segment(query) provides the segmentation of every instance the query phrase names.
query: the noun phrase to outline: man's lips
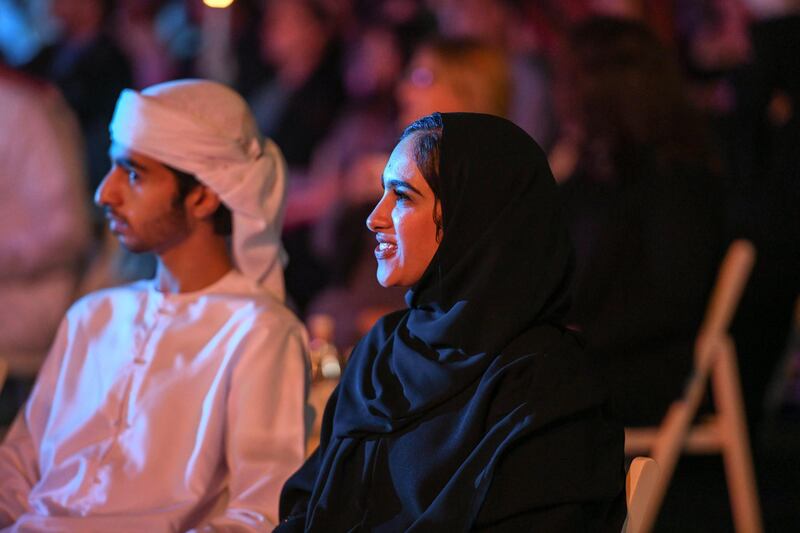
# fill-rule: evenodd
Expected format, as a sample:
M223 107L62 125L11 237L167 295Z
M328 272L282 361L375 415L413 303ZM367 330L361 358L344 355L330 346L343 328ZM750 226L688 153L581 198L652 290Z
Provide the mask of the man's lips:
M113 232L119 232L123 230L128 227L127 222L123 218L110 214L106 214L106 218L109 225L109 229Z

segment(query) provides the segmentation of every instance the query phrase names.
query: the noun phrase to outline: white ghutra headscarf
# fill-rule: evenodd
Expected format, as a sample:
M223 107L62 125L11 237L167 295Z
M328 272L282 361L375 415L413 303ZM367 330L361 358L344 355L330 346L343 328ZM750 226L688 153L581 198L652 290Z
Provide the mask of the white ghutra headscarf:
M126 88L119 97L110 127L112 141L194 176L217 194L233 214L233 255L237 268L282 301L284 297L283 266L287 260L280 241L286 191L286 163L277 145L269 139L263 139L247 104L239 94L226 86L212 81L189 79L158 84L138 92Z

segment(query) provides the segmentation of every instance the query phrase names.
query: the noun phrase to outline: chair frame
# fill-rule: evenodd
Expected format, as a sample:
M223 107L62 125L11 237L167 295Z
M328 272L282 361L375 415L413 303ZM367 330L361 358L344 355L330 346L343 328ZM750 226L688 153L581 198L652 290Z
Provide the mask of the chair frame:
M626 499L628 511L621 533L641 533L643 522L648 503L654 493L659 477L659 467L654 459L647 457L636 457L631 461L626 477Z
M642 517L642 532L652 529L681 453L703 454L720 453L723 458L735 528L737 532L763 532L761 515L745 417L734 343L727 332L732 318L755 260L755 248L747 241L739 240L732 243L722 263L706 316L695 345L695 362L693 370L682 397L671 405L660 426L653 428L625 428L625 446L628 456L649 452L662 470ZM715 413L693 426L694 420L709 382L715 401Z

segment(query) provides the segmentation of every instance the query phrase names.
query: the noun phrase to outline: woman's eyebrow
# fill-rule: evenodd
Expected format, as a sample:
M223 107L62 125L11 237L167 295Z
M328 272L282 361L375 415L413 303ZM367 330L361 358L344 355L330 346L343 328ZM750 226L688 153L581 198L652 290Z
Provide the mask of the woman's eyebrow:
M420 196L424 196L418 189L411 185L406 181L398 179L392 179L385 182L385 187L387 186L391 188L403 188L408 189Z

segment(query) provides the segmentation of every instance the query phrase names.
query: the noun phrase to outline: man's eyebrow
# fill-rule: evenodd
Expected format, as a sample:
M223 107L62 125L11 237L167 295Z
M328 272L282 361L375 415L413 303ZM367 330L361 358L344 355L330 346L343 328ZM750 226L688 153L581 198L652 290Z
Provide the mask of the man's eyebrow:
M115 163L126 168L131 168L136 170L145 171L147 167L129 158L125 157L115 157L111 154L111 160Z
M424 195L416 188L410 184L406 181L398 179L390 179L383 187L389 186L391 188L402 188L409 189L414 192L420 196Z

